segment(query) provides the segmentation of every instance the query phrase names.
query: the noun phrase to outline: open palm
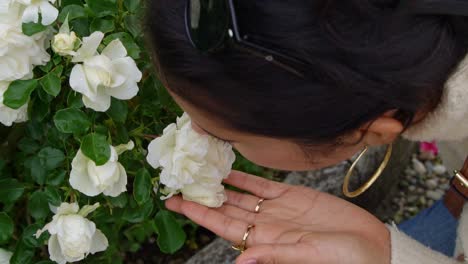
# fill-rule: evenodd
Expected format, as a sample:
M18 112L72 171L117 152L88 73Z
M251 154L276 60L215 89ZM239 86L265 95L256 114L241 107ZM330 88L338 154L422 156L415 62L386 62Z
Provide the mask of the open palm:
M251 224L255 225L250 234L247 241L247 250L237 259L237 263L244 263L248 260L255 259L259 263L316 263L345 264L390 263L390 243L389 234L384 224L364 210L350 203L336 197L307 188L292 186L267 180L262 178L235 171L229 177L225 182L231 185L252 193L246 194L227 190L228 200L221 208L211 209L189 201L184 201L179 197L172 198L165 203L169 209L185 215L194 221L234 244L239 244L247 228ZM258 213L253 212L260 198L265 198Z

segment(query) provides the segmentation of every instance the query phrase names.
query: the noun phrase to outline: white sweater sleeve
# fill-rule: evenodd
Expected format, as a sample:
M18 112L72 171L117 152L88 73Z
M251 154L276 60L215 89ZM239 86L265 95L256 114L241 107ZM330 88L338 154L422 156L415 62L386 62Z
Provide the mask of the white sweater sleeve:
M448 257L425 246L403 233L399 231L396 227L388 226L391 236L391 264L456 264L467 263L465 262L460 262L454 259Z

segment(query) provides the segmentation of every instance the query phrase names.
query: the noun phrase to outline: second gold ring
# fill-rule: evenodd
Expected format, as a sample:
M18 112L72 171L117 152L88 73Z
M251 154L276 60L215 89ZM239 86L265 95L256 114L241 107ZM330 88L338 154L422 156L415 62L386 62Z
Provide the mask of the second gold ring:
M266 199L262 198L257 202L257 204L254 211L255 213L259 213L260 210L262 205L265 200Z

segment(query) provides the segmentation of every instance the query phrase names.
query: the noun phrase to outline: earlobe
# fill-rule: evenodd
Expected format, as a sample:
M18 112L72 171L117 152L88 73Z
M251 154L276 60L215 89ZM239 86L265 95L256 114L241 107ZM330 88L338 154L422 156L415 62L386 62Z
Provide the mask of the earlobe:
M365 140L368 145L380 145L389 144L396 140L401 133L403 132L404 128L403 124L399 121L392 117L382 116L377 119L361 129L364 134L365 132Z

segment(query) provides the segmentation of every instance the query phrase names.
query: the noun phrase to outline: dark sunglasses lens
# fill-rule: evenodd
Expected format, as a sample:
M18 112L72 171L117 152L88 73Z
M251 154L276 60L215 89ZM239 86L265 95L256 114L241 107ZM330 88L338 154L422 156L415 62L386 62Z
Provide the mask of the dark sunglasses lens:
M186 23L188 37L194 46L201 51L208 52L217 48L224 42L228 33L229 25L229 11L228 2L224 0L188 0L187 6Z

